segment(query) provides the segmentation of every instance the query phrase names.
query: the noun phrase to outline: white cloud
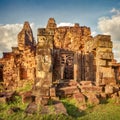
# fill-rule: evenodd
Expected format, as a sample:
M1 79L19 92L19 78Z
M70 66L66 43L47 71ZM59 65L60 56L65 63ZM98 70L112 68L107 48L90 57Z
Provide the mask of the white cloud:
M21 24L7 24L5 25L0 25L0 34L1 32L0 37L0 52L4 52L5 50L5 52L10 51L12 46L17 46L17 35L20 31L21 30L23 25Z
M112 13L120 14L120 10L117 10L116 8L113 8L113 9L109 11Z
M1 57L3 52L7 52L11 51L11 47L17 46L17 37L18 33L22 30L23 24L8 24L4 25L0 25L0 55ZM34 24L32 23L30 24L33 29L34 25Z
M98 35L97 34L97 32L96 31L92 31L91 35L94 36Z
M74 26L74 24L70 23L60 23L56 25L58 26L56 27L67 26Z
M111 35L111 36L113 43L113 50L115 54L115 58L120 62L120 53L119 55L117 51L120 51L120 10L118 10L114 8L109 12L113 13L115 13L110 16L112 17L105 17L107 16L100 18L99 19L98 24L98 28L103 34L107 34Z

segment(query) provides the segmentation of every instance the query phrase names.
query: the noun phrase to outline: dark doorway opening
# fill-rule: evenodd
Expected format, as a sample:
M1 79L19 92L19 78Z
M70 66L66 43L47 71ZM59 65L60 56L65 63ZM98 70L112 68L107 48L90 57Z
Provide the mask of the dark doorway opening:
M21 67L20 68L20 78L21 80L26 79L27 79L27 70L25 68Z
M74 66L73 62L74 54L71 52L64 52L66 53L61 53L61 60L60 58L61 66L61 79L73 79L74 77L73 78L74 74L73 75L74 70L73 72Z

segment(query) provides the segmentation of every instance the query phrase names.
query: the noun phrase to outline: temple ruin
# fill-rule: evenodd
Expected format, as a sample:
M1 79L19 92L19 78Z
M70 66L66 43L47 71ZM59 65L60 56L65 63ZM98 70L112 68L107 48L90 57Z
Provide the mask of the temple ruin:
M108 85L115 85L120 79L120 65L114 59L114 55L112 51L113 46L110 35L99 35L92 37L90 28L85 26L81 26L77 23L73 26L69 26L57 27L56 23L53 17L48 20L46 28L38 28L37 35L37 43L35 42L32 31L28 22L25 22L22 31L18 35L18 47L12 47L12 52L3 53L3 58L0 59L0 82L2 82L7 89L15 89L18 87L23 87L25 83L31 81L33 84L33 90L37 101L42 97L44 99L51 97L61 96L63 91L68 90L67 92L71 92L73 89L72 93L78 90L75 86L79 83L84 81L88 81L88 84L93 82L94 86L94 90L101 91L101 86ZM68 86L65 90L61 86ZM82 90L84 91L84 87Z
M111 39L109 35L97 35L96 37L92 37L91 34L90 28L85 26L80 26L76 23L73 27L67 26L69 27L56 27L56 24L54 19L50 18L49 20L46 28L39 28L38 30L38 34L37 36L38 42L36 46L36 57L37 61L36 68L36 78L43 79L49 79L48 81L52 83L58 80L60 81L63 80L88 81L92 81L96 82L97 85L106 84L116 83L114 66L113 68L112 63L114 59L112 49L112 43Z
M18 87L23 87L24 83L27 83L29 81L33 81L34 83L35 71L35 40L34 40L31 28L28 22L25 22L22 30L18 35L18 47L12 47L12 52L4 52L3 54L3 58L0 59L0 81L2 81L4 85L7 89L16 89Z

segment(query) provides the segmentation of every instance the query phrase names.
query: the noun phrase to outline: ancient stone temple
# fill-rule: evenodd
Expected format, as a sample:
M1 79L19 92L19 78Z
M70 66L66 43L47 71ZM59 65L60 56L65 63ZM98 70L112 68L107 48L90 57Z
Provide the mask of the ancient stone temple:
M77 22L72 28L71 26L57 27L57 26L54 19L50 18L48 21L46 28L40 28L39 27L37 36L36 55L36 72L35 89L35 93L39 93L37 95L36 94L38 102L39 101L41 97L45 103L45 99L49 99L49 96L53 97L58 96L63 96L63 94L73 94L79 91L77 87L77 83L79 83L82 81L91 81L92 84L93 82L96 86L111 85L109 84L115 85L116 81L115 74L118 73L118 67L113 66L113 62L114 58L112 51L112 43L111 39L109 35L97 35L96 37L92 37L91 34L90 28L85 26L80 26ZM103 92L101 87L96 87L92 86L92 88L89 86L85 88L88 91L95 90ZM82 90L84 91L84 88Z
M45 79L50 79L47 81L54 83L52 82L68 80L85 81L93 81L97 83L98 85L102 84L106 84L115 83L115 77L114 70L112 67L113 54L112 51L112 43L109 35L97 35L94 39L91 35L91 32L89 27L84 26L80 26L76 23L73 27L56 27L55 19L51 18L49 20L46 28L39 28L38 31L38 41L36 49L36 55L37 63L36 68L37 66L36 73L37 71L36 77L39 78L43 77L45 81Z
M48 20L46 28L38 28L37 35L37 44L33 37L32 31L28 22L25 22L22 31L18 35L18 47L12 47L12 52L3 53L3 58L0 59L0 82L3 82L7 89L20 87L24 86L25 83L29 81L33 81L34 83L33 91L37 101L41 102L40 99L44 99L44 101L50 97L60 96L67 91L67 93L74 93L79 90L77 84L83 84L85 83L80 81L88 81L87 85L88 84L94 83L94 86L90 87L89 86L90 90L97 89L95 90L99 91L103 90L98 86L111 85L115 85L120 79L120 65L114 61L114 56L112 50L112 43L110 35L98 35L95 37L91 36L91 32L90 28L85 26L81 26L77 23L73 26L58 27L53 17ZM67 86L66 88L62 88L62 86Z

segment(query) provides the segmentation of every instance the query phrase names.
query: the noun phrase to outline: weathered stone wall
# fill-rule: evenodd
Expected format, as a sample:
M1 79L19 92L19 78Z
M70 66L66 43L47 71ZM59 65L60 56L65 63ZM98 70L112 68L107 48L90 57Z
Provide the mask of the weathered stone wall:
M80 27L78 23L77 26L75 23L74 27L57 27L59 28L55 29L54 40L54 47L57 48L71 51L75 51L73 52L84 50L84 46L85 42L86 42L92 39L91 32L89 27Z
M117 83L120 83L120 63L116 63L118 62L115 60L113 60L112 63L112 68L114 69L115 77Z
M86 44L86 53L87 51L89 52L93 52L95 55L96 72L96 82L98 85L103 84L111 84L111 83L115 84L116 80L115 82L115 73L113 68L112 67L112 62L114 58L113 56L112 49L112 44L111 39L109 35L97 35L92 41L88 41Z

